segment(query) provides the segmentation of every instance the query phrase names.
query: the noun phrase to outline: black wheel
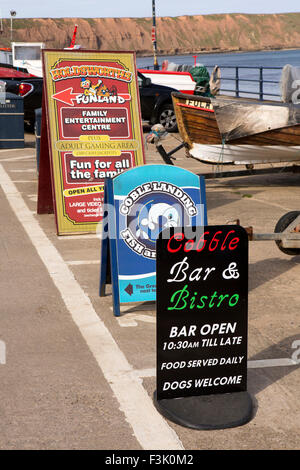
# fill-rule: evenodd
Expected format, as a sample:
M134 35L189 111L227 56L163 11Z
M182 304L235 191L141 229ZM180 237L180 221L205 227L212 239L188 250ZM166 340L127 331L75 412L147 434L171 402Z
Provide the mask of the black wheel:
M279 219L275 227L275 233L280 233L284 231L300 214L300 211L291 211L286 214ZM276 239L276 243L279 249L284 253L288 255L300 255L300 249L296 248L286 248L282 247L282 241Z
M158 116L158 123L159 123L164 126L167 132L175 132L178 130L177 125L176 119L176 115L173 107L172 104L165 104L160 110Z

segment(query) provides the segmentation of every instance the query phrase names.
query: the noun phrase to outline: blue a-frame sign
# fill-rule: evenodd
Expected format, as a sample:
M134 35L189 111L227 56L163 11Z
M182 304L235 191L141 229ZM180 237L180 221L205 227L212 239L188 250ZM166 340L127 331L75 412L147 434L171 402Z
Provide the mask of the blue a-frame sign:
M156 239L161 231L169 227L203 226L207 224L207 217L205 187L204 177L196 175L187 170L173 166L159 165L144 165L129 170L112 179L106 179L104 189L104 198L105 212L103 217L100 281L100 296L104 296L106 284L112 283L113 305L114 316L120 316L120 304L124 303L156 301Z

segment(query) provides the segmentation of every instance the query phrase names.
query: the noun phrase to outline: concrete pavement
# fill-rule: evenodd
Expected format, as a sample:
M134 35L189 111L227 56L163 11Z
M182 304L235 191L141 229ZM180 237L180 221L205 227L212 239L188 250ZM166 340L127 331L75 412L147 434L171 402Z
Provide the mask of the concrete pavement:
M26 134L26 149L0 151L1 236L0 240L1 276L0 290L1 298L0 338L6 345L5 363L0 364L1 390L0 449L126 449L130 450L153 449L189 450L214 449L298 449L300 432L299 383L300 340L299 315L300 295L298 285L300 273L300 257L284 255L272 241L250 242L249 290L248 389L255 401L255 416L249 423L238 428L214 431L196 431L176 425L163 418L155 409L152 396L155 389L155 308L154 304L126 307L120 319L113 316L110 289L105 298L99 298L100 240L95 236L56 237L54 215L36 215L37 179L34 140L32 135ZM300 174L284 173L205 180L209 224L223 224L238 218L243 226L253 226L256 232L273 232L277 220L289 210L300 210ZM186 158L183 149L176 154L176 164L199 174L212 173L212 167ZM154 146L150 145L145 148L147 163L163 163ZM168 137L164 144L168 150L178 145L178 134Z

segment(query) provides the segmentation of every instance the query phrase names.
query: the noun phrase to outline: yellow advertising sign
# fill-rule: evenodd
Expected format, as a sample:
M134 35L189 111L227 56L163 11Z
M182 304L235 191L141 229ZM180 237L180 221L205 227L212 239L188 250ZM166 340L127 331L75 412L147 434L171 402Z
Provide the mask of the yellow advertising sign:
M97 224L102 221L104 197L104 181L107 177L112 178L128 169L145 163L135 56L134 52L106 52L71 50L43 50L44 91L47 123L53 198L58 235L96 232Z

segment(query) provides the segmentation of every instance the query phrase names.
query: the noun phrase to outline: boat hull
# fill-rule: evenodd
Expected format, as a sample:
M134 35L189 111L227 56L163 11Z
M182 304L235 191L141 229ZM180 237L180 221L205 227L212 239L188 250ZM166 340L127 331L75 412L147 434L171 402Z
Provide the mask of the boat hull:
M194 158L207 163L222 164L249 165L247 164L261 164L285 162L294 162L300 160L300 146L278 146L274 145L270 146L246 145L230 145L226 144L208 145L195 143L189 150L190 155Z
M283 162L294 162L300 160L300 124L290 125L277 129L277 128L240 137L227 141L220 132L215 110L211 100L203 97L173 93L172 97L177 120L178 130L191 156L204 162L217 164L224 163L241 165ZM280 113L281 105L277 103L275 111ZM253 101L253 105L262 106L259 102ZM282 111L286 113L286 107L282 104Z
M170 87L181 92L185 94L193 94L195 89L196 83L193 79L191 74L188 72L164 71L160 71L144 69L138 69L145 77L151 78L152 83L156 84Z

